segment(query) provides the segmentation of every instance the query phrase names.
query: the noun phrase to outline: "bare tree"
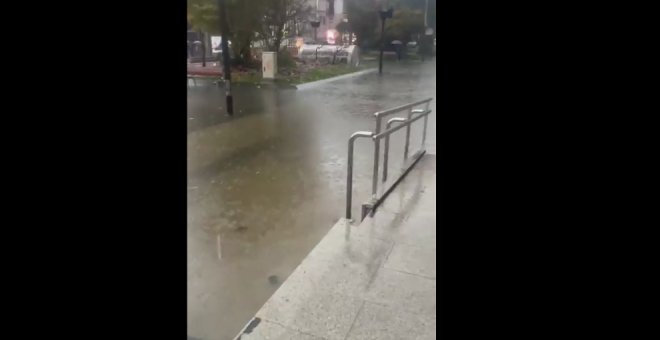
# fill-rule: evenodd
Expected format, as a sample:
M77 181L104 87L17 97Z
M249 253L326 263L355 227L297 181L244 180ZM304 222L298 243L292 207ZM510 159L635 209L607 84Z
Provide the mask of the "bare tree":
M311 14L312 8L307 0L272 0L264 2L263 17L261 23L261 27L259 31L259 38L262 39L267 49L270 51L278 52L282 42L289 29L295 30L295 23L303 21Z

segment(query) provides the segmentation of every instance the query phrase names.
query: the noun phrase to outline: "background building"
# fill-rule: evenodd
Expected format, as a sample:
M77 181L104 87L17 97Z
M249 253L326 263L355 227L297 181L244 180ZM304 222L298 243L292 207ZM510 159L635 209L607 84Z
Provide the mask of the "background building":
M313 13L315 13L311 19L317 18L320 23L317 33L319 41L326 41L328 31L336 29L336 26L346 18L345 11L344 0L309 0L310 5L314 8ZM313 40L313 30L308 30L304 37Z

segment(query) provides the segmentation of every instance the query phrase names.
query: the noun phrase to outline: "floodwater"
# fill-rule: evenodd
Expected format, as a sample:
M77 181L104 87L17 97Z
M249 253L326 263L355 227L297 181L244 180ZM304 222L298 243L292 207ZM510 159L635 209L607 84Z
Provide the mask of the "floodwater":
M435 153L435 60L426 63L386 64L383 76L373 73L300 90L270 87L234 87L235 115L229 118L224 112L224 90L213 85L190 87L188 91L188 334L190 338L209 340L232 340L243 327L339 218L344 216L346 192L347 140L352 133L359 130L374 131L373 112L433 96L426 143L428 152ZM358 138L355 149L353 216L359 216L361 203L370 198L373 155L373 141ZM389 170L392 177L397 173L402 161L405 128L392 136ZM422 124L422 119L412 127L411 154L421 146Z

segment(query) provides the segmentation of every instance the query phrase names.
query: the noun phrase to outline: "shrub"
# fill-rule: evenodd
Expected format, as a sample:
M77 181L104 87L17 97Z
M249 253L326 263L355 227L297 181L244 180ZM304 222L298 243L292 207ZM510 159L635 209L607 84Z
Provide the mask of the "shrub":
M279 68L292 68L296 66L295 60L293 58L289 52L286 47L282 49L281 49L278 54L278 60L277 60Z

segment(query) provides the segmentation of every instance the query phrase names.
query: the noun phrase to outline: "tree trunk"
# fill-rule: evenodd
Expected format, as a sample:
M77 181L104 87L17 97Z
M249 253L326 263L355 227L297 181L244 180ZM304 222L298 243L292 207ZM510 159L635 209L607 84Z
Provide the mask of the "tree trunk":
M279 52L282 38L281 39L281 35L280 37L276 37L273 43L273 52Z
M251 62L252 58L251 47L251 40L250 38L246 38L242 47L241 48L239 55L240 54L241 61L244 66L248 66Z
M250 36L237 34L232 37L233 46L232 47L234 54L234 61L236 65L242 65L246 66L249 65L252 59L251 52L251 40Z
M281 24L277 26L277 30L276 30L272 48L274 53L275 52L279 52L281 43L283 39L284 29L284 24Z

